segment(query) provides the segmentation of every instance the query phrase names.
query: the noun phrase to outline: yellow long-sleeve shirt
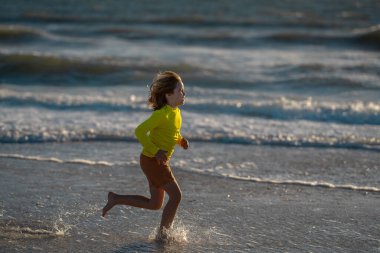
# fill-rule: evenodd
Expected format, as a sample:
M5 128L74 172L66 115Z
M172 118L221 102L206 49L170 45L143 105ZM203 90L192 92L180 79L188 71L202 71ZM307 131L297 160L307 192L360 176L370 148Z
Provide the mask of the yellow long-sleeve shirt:
M153 111L153 112L149 118L138 126L135 130L135 134L137 138L143 147L142 154L143 154L149 157L154 157L158 150L162 150L167 151L167 156L169 160L174 151L175 145L180 143L182 139L180 132L182 121L180 110L179 108L173 108L169 105L165 105L165 106L158 110Z

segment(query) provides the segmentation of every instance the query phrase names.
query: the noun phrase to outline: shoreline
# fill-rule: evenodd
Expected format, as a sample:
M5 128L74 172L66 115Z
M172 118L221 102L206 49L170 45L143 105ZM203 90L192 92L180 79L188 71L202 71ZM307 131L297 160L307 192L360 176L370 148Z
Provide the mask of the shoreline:
M176 220L174 236L177 240L167 245L158 245L151 238L159 223L161 211L151 211L121 206L113 208L106 219L101 218L101 209L105 205L107 192L112 191L123 194L148 194L146 179L131 155L135 153L135 146L131 146L121 151L117 145L100 143L96 145L83 143L80 145L55 145L55 151L48 145L41 145L32 150L28 150L29 155L43 152L47 157L54 153L61 154L60 158L68 160L74 155L94 161L118 159L125 162L113 166L67 163L0 158L1 168L0 172L2 211L0 230L0 247L9 252L60 252L64 249L77 252L133 252L137 251L154 252L201 252L213 250L220 252L243 251L276 252L280 251L303 252L307 251L362 252L375 252L380 249L380 235L378 211L380 197L378 193L295 185L279 185L238 180L216 175L201 174L172 167L183 193L183 198Z

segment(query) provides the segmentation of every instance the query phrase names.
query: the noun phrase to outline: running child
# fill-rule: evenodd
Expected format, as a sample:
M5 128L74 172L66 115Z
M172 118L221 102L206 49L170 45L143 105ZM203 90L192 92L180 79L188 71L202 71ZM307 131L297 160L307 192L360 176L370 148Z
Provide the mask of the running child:
M165 231L171 227L179 205L181 200L182 194L177 182L172 172L169 162L174 150L175 145L179 145L184 149L188 149L189 145L188 141L180 135L180 131L182 120L179 106L183 105L185 101L184 85L179 75L171 71L165 71L156 75L150 87L150 95L148 101L153 110L152 115L135 129L135 135L143 147L140 157L140 166L146 177L149 183L150 194L150 198L137 195L121 195L111 192L108 193L108 201L106 205L103 209L102 216L104 217L110 209L116 205L126 205L153 210L159 210L163 204L165 192L169 195L169 199L163 211L158 236L165 236Z

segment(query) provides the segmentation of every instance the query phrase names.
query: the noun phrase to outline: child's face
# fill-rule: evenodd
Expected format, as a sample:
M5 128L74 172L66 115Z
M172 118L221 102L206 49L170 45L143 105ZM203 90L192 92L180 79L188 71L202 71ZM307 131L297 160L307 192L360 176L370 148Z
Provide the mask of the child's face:
M178 83L172 94L166 94L166 98L169 105L173 107L176 107L184 104L185 102L185 97L184 86L182 82L181 82L179 83Z

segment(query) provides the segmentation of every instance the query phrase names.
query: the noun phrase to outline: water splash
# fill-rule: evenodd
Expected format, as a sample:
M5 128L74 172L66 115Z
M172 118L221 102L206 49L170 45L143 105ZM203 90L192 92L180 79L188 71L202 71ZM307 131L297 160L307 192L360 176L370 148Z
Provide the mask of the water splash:
M8 215L4 215L6 212L4 208L0 206L2 220L1 218L0 223L0 237L8 238L12 240L33 239L41 239L53 237L62 237L70 235L69 231L75 226L67 222L68 219L62 211L58 213L57 217L51 222L38 219L30 219L16 218Z
M50 237L54 237L55 233L47 228L32 228L28 226L8 225L9 224L6 225L1 227L0 230L0 235L3 237L11 239L24 239L22 238L38 239Z
M162 234L166 235L164 237L158 236L158 232L159 228L154 229L150 234L149 236L149 240L154 241L158 241L165 244L187 244L189 241L188 237L189 231L188 227L185 226L182 222L183 221L178 221L178 224L174 224L171 229L164 229L162 233Z
M64 222L60 214L58 219L54 221L53 226L53 233L57 236L62 236L69 235L69 231L75 226L73 225L71 225Z
M69 235L69 231L73 226L65 223L62 218L60 218L54 222L52 226L46 226L45 224L38 222L32 222L28 221L28 223L21 222L17 221L9 221L8 223L4 223L0 225L0 236L6 238L13 239L13 240L29 238L27 239L40 239L52 237L61 237Z

